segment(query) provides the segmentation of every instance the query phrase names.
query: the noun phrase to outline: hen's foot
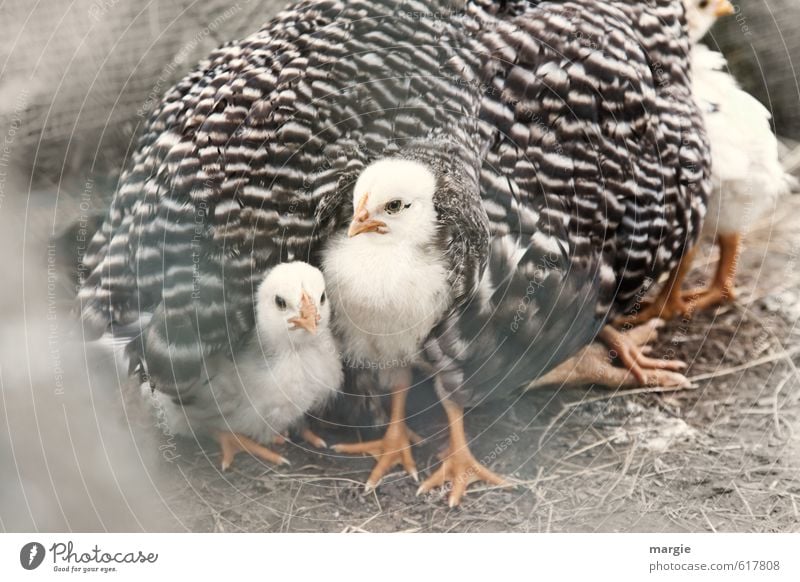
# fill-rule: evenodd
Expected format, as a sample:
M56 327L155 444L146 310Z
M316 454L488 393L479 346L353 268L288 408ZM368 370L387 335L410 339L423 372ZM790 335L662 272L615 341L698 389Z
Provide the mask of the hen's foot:
M613 325L619 328L625 328L639 326L652 320L670 320L677 317L685 317L691 315L691 307L682 294L679 289L676 291L670 290L664 297L660 294L653 302L645 302L642 309L634 313L614 319ZM663 288L661 293L664 294Z
M692 311L701 310L735 301L735 281L741 247L741 235L737 233L720 233L716 239L720 250L720 256L714 279L708 287L694 290L684 293L682 299L691 307Z
M665 371L677 372L686 368L686 363L682 361L648 357L645 353L651 350L642 347L652 337L652 333L664 325L663 320L652 320L648 323L623 333L610 326L605 326L597 337L609 349L608 353L612 360L618 360L624 369L628 370L641 385L648 386L659 385L659 381L663 379L663 374L653 373Z
M658 386L680 388L688 387L692 384L684 375L663 367L648 368L637 365L640 372L638 377L628 368L614 366L609 357L609 349L599 342L594 342L575 355L529 385L526 389L535 389L547 386L581 386L593 384L615 389L645 386ZM664 323L660 320L652 320L647 323L620 334L624 336L630 347L631 343L641 356L649 352L650 348L647 344L657 338L658 330ZM685 367L683 362L673 362L671 366L677 369Z

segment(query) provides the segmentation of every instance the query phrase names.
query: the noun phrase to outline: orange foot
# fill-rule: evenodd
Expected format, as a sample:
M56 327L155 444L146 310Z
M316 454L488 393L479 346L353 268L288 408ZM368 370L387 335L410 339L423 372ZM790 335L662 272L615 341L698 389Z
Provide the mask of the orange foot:
M323 449L328 447L325 441L315 433L308 428L302 428L300 435L303 440L313 446L313 447Z
M731 285L712 283L709 287L702 289L696 289L684 293L683 299L687 304L691 305L692 311L701 311L716 306L735 301L735 291Z
M316 448L327 448L327 445L325 441L308 428L303 428L300 433L300 437L306 442ZM273 437L272 444L277 445L282 445L286 444L288 437L284 434L279 434Z
M658 329L664 325L663 320L654 319L647 323L624 333L619 331L608 325L604 327L598 335L598 339L609 349L612 359L618 359L624 370L628 370L639 384L643 386L674 385L688 385L688 380L677 372L686 368L686 363L678 360L659 359L648 357L644 352L649 351L649 347L642 347L656 334Z
M617 327L630 327L640 325L654 319L661 319L667 321L679 316L683 317L690 316L692 312L692 306L686 302L681 292L681 286L691 266L692 260L696 249L691 247L682 257L659 292L656 298L651 302L646 302L641 310L632 314L618 318L612 323Z
M692 311L692 306L686 301L684 296L678 291L677 293L673 292L667 293L666 296L660 295L652 302L647 302L641 310L635 313L617 318L613 323L617 328L633 326L638 326L654 319L669 320L678 317L682 318L691 315Z
M404 421L390 423L382 439L360 443L334 445L330 448L337 452L348 454L370 454L378 461L365 485L365 490L368 492L376 488L386 474L396 465L402 465L415 481L419 480L417 469L411 451L411 434Z
M720 249L720 257L714 279L707 288L690 291L684 294L682 298L694 310L703 310L718 305L735 301L735 281L741 245L741 237L739 233L720 233L716 239Z
M286 465L290 464L288 460L246 436L236 433L224 431L216 431L214 435L221 448L222 454L221 468L225 472L231 465L236 455L241 452L245 452L263 460L279 465Z
M417 491L417 495L423 494L437 487L444 487L448 482L452 484L449 499L449 507L453 508L459 504L469 485L478 481L482 481L499 486L510 485L506 480L494 473L477 461L470 451L466 438L463 421L463 409L452 401L444 399L442 403L448 416L450 443L442 464L430 477L423 482Z
M444 487L448 482L452 484L449 499L449 507L453 508L459 504L469 485L476 482L482 481L499 486L510 485L507 481L484 466L476 460L468 448L460 448L454 452L448 451L442 464L433 474L421 484L417 492L417 496L427 492L437 487Z

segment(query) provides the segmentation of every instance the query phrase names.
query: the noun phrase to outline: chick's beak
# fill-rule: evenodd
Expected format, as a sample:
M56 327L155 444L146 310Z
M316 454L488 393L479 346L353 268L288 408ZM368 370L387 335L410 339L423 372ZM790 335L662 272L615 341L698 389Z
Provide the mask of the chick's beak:
M366 208L369 194L365 193L360 200L355 210L353 219L348 230L348 236L353 237L359 234L370 232L376 232L383 235L387 232L385 223L378 220L371 219L369 213Z
M317 325L321 318L315 305L307 293L304 290L301 297L300 315L289 319L288 322L294 325L291 329L304 329L312 334L316 334L317 329Z
M721 17L734 14L735 13L735 9L730 0L718 0L716 5L715 16L717 17Z

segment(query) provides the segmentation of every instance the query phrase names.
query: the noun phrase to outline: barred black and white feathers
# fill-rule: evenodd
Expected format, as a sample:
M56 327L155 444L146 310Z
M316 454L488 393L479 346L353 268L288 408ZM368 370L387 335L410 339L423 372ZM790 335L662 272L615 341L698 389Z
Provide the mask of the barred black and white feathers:
M326 239L349 209L350 180L371 160L407 140L443 133L458 143L477 142L478 89L451 82L458 69L445 74L449 62L480 62L480 52L468 29L454 22L409 17L399 2L299 2L250 38L222 46L169 93L150 119L100 232L95 236L84 260L89 274L79 295L85 327L95 334L132 319L139 310L153 312L152 321L130 348L132 358L145 360L152 383L169 393L194 386L203 357L217 351L233 351L253 325L253 290L265 269L281 260L298 258L315 262L320 242ZM419 5L430 13L450 12L454 8L446 2L424 2Z
M690 95L687 66L688 43L679 0L661 0L648 4L579 0L564 3L400 2L304 2L294 6L250 38L221 47L173 90L151 118L103 226L85 257L90 273L80 293L84 322L98 333L147 309L154 319L130 351L144 360L158 388L172 392L193 386L204 355L233 350L253 325L253 289L265 269L281 260L299 258L317 265L322 244L352 219L352 188L360 173L375 160L412 154L435 170L437 164L454 164L462 176L476 176L472 199L443 198L437 207L454 226L445 249L453 271L449 309L425 344L426 361L456 389L463 382L528 381L587 343L610 311L623 308L649 280L670 269L700 228L708 185L707 149L700 117ZM486 369L480 366L508 342L516 346ZM473 392L462 399L473 403L481 394Z
M689 43L682 25L680 3L661 1L650 7L637 3L584 1L542 5L497 27L487 38L495 56L496 71L481 115L504 136L488 151L485 172L499 174L501 179L483 178L484 196L507 204L498 218L519 214L512 205L528 198L528 206L538 210L538 224L507 217L499 227L565 238L559 230L567 228L571 256L584 257L600 254L603 279L610 282L613 272L616 302L623 303L635 295L645 278L661 271L679 256L700 225L708 182L707 146L700 116L691 99L687 62Z
M494 395L500 395L548 370L591 340L609 315L623 311L644 287L670 269L699 236L709 187L708 147L700 114L692 100L688 71L689 42L680 2L639 3L577 1L528 7L522 15L488 24L481 41L492 53L481 114L485 129L494 139L487 140L480 189L491 224L491 253L477 294L461 314L443 320L426 343L426 354L440 380L440 389L466 404L474 404Z

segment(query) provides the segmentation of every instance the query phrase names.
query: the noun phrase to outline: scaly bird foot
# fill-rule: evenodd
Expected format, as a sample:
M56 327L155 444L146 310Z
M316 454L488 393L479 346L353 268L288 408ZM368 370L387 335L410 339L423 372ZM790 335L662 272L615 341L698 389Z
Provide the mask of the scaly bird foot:
M595 342L584 348L577 354L530 384L526 389L530 390L548 386L580 386L593 384L614 389L648 386L660 386L674 388L685 388L692 385L683 374L673 371L686 367L683 362L673 361L668 368L665 364L670 360L656 360L657 367L648 367L653 358L642 360L652 350L647 344L655 339L664 322L660 320L652 320L647 323L624 332L616 332L623 336L628 347L626 353L636 361L637 376L631 368L614 366L609 357L609 349L599 342Z
M263 460L278 465L286 465L290 464L288 460L246 436L236 433L224 431L217 431L213 434L221 448L222 455L221 466L222 471L226 471L231 465L236 455L241 452L245 452Z
M654 301L645 303L643 308L637 312L617 318L613 321L613 325L618 328L627 328L639 326L653 320L659 320L666 321L678 317L683 318L692 314L692 306L679 294L675 294L664 300L657 299Z
M706 288L696 289L683 294L682 299L691 306L692 311L703 310L715 306L735 301L735 283L741 247L741 235L737 232L719 233L717 240L720 251L720 256L716 272L712 281Z
M735 299L735 293L733 289L713 284L706 288L697 289L689 291L683 294L683 299L691 308L692 312L704 310L716 306L733 302Z
M427 479L421 484L417 492L417 496L439 487L444 487L448 482L452 484L449 499L449 507L453 508L459 504L469 485L476 482L483 481L498 486L510 486L509 482L487 468L475 459L468 447L464 446L454 452L448 451L440 467Z
M331 447L336 452L348 454L370 454L376 459L377 463L365 485L365 490L369 492L378 486L385 475L396 465L402 465L415 481L419 480L417 469L411 451L411 434L404 422L390 424L382 439L367 442L347 444L338 444Z
M327 448L326 442L309 428L303 428L300 433L301 438L306 442L316 448L323 449Z
M622 333L610 326L605 326L597 337L609 348L609 355L620 362L623 368L629 371L643 386L656 385L663 379L663 374L653 373L665 371L677 372L686 368L687 364L681 361L656 358L652 358L646 355L649 349L641 347L652 339L657 330L664 325L663 320L655 319L644 325Z

